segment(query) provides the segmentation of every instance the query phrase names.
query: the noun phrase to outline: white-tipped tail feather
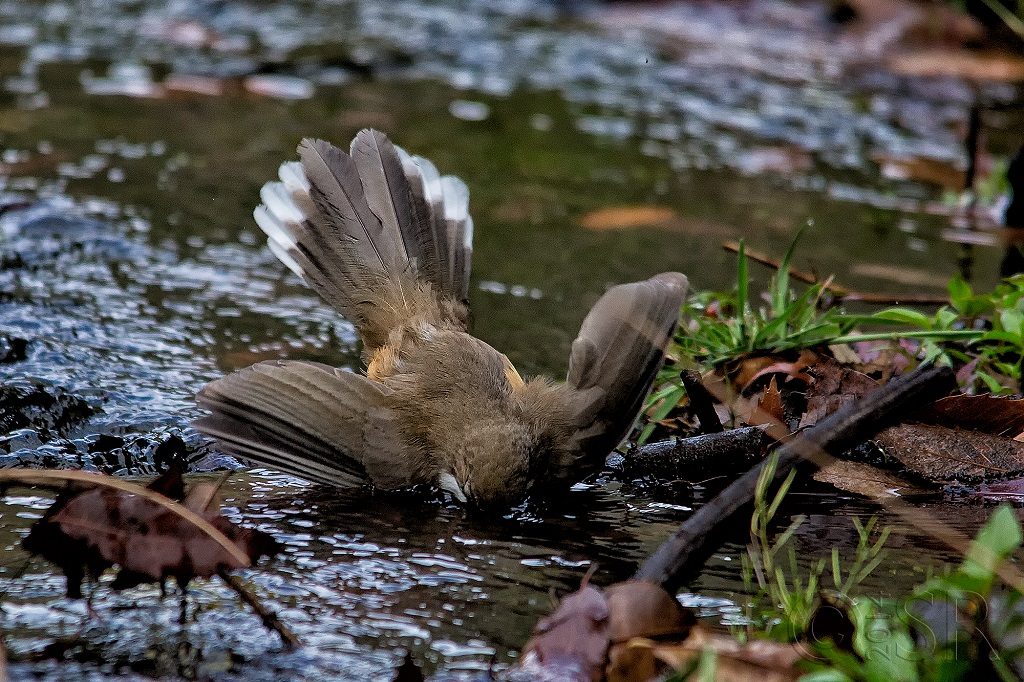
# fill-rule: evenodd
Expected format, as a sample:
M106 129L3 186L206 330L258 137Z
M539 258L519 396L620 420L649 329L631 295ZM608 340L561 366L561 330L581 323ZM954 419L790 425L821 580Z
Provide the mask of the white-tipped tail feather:
M351 204L356 220L364 221L369 213L382 233L383 250L393 254L393 260L382 265L394 265L432 283L439 293L463 302L467 299L474 224L469 214L469 192L465 183L455 176L442 176L430 160L409 154L376 131L363 130L353 141L350 156L332 149L350 167L339 170L336 176L354 175L359 182L357 204ZM269 248L280 261L347 316L354 313L342 289L353 284L351 273L338 272L347 244L341 243L338 232L346 235L345 217L319 215L308 168L302 162L288 161L279 166L279 180L266 183L260 191L261 203L254 211L255 222L267 235ZM308 150L319 144L306 140L300 148ZM364 235L347 236L352 242L366 241ZM365 264L348 262L349 269ZM322 178L325 174L322 167L317 169Z

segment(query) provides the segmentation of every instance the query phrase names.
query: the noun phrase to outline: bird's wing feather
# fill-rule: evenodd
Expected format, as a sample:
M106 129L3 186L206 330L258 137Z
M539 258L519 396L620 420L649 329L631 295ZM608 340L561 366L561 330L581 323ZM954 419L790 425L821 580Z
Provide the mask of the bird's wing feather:
M251 366L208 384L197 397L199 403L213 413L194 422L196 430L216 439L225 452L313 481L339 486L359 486L371 481L378 488L391 489L411 484L416 476L401 436L396 414L386 405L387 389L365 377L317 363L298 361L268 361Z
M588 468L601 466L605 458L631 431L663 360L664 350L674 331L688 286L686 277L679 273L663 273L645 281L616 286L607 291L589 312L572 347L566 383L568 410L573 431L566 461L553 462L556 477L583 476Z

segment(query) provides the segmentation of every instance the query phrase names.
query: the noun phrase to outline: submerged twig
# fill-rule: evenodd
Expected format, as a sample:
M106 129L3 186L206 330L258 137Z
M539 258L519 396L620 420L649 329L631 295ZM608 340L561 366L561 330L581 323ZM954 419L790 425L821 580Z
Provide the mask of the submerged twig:
M952 392L956 387L955 375L951 369L943 367L919 370L893 381L854 404L840 410L778 449L778 459L772 482L781 481L797 463L805 461L818 468L832 459L827 451L843 451L897 421L908 412ZM762 462L741 476L695 513L640 567L634 578L661 584L668 591L675 592L687 578L702 567L705 561L719 544L711 538L721 539L723 527L745 521L754 498L758 479L766 463ZM779 423L782 432L778 437L785 437L785 428Z
M297 635L288 628L278 617L276 613L269 609L247 588L239 577L223 570L217 573L224 581L245 603L249 605L260 618L265 627L276 632L281 638L287 649L301 648L302 644Z

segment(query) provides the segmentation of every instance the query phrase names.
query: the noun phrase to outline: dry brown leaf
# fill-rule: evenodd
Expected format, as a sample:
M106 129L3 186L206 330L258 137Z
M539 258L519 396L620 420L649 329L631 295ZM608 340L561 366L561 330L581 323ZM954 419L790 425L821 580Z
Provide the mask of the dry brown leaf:
M910 472L932 481L974 481L985 478L1001 478L1024 473L1024 444L1011 439L978 432L923 424L902 424L886 429L873 439L883 451Z
M140 495L105 487L97 487L73 494L61 495L23 541L25 548L57 564L67 576L68 596L81 597L80 584L86 574L96 575L114 564L121 569L111 586L117 590L146 582L160 582L173 576L181 586L196 577L210 577L220 572L239 568L242 564L212 537L186 518ZM200 484L185 498L180 467L174 466L147 487L171 499L184 499L183 505L233 542L253 562L261 556L270 556L278 552L278 545L270 536L260 531L237 527L209 506L215 493L215 486Z
M768 415L773 419L781 422L785 421L784 407L781 392L778 387L774 375L765 389L761 397L758 405L761 411Z
M1015 438L1024 433L1024 399L1014 399L987 394L985 395L956 395L947 397L937 401L921 412L915 415L915 421L976 431L1009 438Z
M803 658L802 649L797 645L791 645L756 639L743 645L726 633L715 632L706 627L698 625L692 629L689 637L681 643L663 643L641 639L631 641L627 646L634 649L649 648L653 658L676 670L689 668L705 649L709 649L716 654L715 678L716 682L786 682L797 679L804 673L796 667ZM645 658L635 651L630 654L644 664ZM637 677L620 677L619 680L629 680L646 679Z
M896 475L865 463L837 459L816 471L813 476L815 480L833 485L840 490L864 496L873 499L895 497L925 493L921 489Z
M856 401L879 386L875 380L862 373L840 365L833 361L823 360L807 370L813 379L806 392L807 406L799 425L801 429L812 425L841 408Z
M530 640L523 649L524 668L543 675L558 675L567 682L584 681L597 681L601 679L609 643L609 607L604 595L596 588L585 584L580 590L565 597L552 615L539 621Z

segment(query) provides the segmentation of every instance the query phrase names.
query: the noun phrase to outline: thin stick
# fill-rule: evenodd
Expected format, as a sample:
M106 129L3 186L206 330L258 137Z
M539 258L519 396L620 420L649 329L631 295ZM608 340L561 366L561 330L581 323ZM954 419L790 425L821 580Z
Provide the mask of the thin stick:
M687 370L680 373L680 378L689 398L691 406L700 423L702 433L718 433L723 431L722 423L715 410L713 397L704 385L700 375L696 371Z
M236 592L243 601L250 606L261 619L264 626L278 634L288 650L299 648L303 645L297 635L284 624L273 611L269 610L244 584L238 576L220 570L218 574L231 589Z
M823 282L815 275L798 269L791 265L789 269L790 277L807 284L823 284L822 288L836 298L844 301L883 305L907 304L930 305L939 305L948 303L948 297L929 294L905 294L864 292L854 291L829 281ZM781 261L763 253L751 249L744 244L745 255L748 259L777 270L781 268ZM739 243L735 241L729 241L721 244L725 250L734 253L738 253Z
M0 483L9 482L30 486L34 485L51 486L57 483L75 482L93 486L107 487L140 496L176 514L193 525L217 543L242 567L250 567L250 559L238 546L207 521L188 508L161 494L137 484L111 476L80 471L33 470L20 468L0 469Z

